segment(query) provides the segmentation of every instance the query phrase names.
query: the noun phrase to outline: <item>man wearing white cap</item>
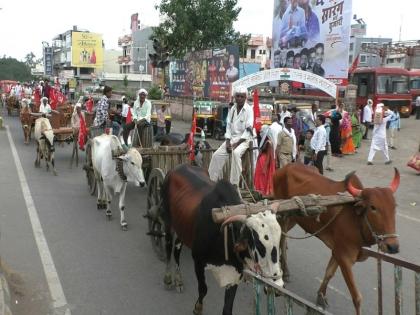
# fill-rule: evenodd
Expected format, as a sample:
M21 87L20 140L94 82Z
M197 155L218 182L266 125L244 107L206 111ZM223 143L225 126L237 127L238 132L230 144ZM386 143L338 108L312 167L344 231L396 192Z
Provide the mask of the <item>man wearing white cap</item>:
M247 95L247 88L240 86L235 91L235 99L236 103L229 110L227 118L227 123L225 137L226 140L213 155L210 163L209 170L210 179L216 181L222 178L222 170L230 154L232 154L232 161L230 177L230 182L235 185L238 186L242 169L241 157L249 147L249 141L253 139L253 134L252 130L254 117L252 107L246 103Z
M377 104L375 112L374 127L372 134L372 138L370 150L367 165L373 165L372 161L375 155L376 151L382 151L384 154L386 159L385 164L390 164L391 160L389 156L387 141L386 132L386 127L387 123L391 118L392 111L388 110L386 112L383 108L384 104L381 103Z
M39 108L39 112L43 114L50 114L52 110L50 104L48 104L48 99L47 97L43 97L41 100L41 103Z
M144 89L139 89L138 96L135 102L132 110L133 122L125 125L123 132L123 139L125 144L127 145L128 136L131 130L136 126L139 128L139 135L141 139L141 134L145 125L150 124L151 118L151 111L152 107L150 101L146 99L148 92Z

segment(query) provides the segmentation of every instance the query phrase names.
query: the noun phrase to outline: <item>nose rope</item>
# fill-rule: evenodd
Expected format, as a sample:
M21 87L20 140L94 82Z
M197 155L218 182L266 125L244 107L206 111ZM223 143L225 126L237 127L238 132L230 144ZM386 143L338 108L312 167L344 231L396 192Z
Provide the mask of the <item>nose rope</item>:
M369 230L375 240L376 244L378 244L381 242L382 242L388 238L395 238L399 237L399 235L395 233L379 234L376 233L373 229L367 217L367 214L365 214L364 217Z

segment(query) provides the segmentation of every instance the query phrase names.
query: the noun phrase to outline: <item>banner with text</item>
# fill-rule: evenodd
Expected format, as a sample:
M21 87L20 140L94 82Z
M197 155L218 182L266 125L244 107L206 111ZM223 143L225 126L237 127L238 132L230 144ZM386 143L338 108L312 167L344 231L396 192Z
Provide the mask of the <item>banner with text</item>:
M74 32L73 30L72 35L72 67L95 68L103 68L103 54L102 35L93 33L85 32Z
M272 61L271 68L290 68L299 69L313 73L329 79L348 79L348 55L352 6L352 0L274 0Z

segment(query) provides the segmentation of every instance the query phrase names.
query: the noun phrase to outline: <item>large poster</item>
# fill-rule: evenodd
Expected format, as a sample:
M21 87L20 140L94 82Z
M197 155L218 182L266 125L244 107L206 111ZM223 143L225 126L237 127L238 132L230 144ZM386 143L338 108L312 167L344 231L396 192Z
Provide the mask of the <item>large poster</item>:
M293 68L308 71L329 79L348 79L348 57L352 4L352 0L274 0L272 64L271 68Z
M181 60L172 61L169 66L169 84L171 95L176 96L191 96L197 99L208 99L227 102L230 100L231 84L239 78L239 50L237 46L228 46L224 48L207 50L189 53Z
M102 35L93 33L85 32L76 32L72 31L72 61L71 65L74 67L95 68L103 68L103 54Z

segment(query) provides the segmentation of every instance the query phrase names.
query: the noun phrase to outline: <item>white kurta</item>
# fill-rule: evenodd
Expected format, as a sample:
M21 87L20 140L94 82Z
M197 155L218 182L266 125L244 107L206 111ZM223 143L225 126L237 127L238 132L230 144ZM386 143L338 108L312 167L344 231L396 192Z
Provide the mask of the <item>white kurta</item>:
M252 132L250 132L246 129L253 127L253 111L251 106L245 103L243 107L239 113L237 113L237 108L236 104L230 109L227 118L227 124L225 136L226 139L230 139L231 145L233 145L241 139L245 139L232 153L232 161L230 177L230 182L233 184L238 185L242 171L242 165L241 158L249 146L249 142L253 137ZM226 150L226 143L225 141L213 155L209 167L209 173L211 181L216 181L222 178L222 174L223 168L229 156Z
M391 115L387 115L389 116L384 117L382 123L380 124L375 124L374 127L372 134L372 138L370 150L368 158L368 162L372 162L373 159L376 152L377 151L381 151L385 154L386 162L390 160L389 156L387 140L386 133L386 128L387 122L391 119Z

